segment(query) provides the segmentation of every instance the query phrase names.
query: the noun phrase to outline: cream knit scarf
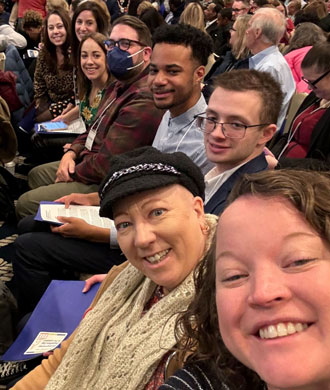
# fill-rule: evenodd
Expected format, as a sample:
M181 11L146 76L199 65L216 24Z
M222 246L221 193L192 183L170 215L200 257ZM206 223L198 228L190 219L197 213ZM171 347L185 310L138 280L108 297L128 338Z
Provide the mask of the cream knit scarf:
M195 293L192 273L175 289L150 308L146 314L141 317L144 306L154 292L157 285L129 264L116 278L102 296L97 304L86 316L82 321L75 336L60 365L48 383L46 390L75 390L80 389L85 390L142 390L149 381L158 364L166 352L175 346L176 342L174 333L175 321L179 312L184 310L189 305ZM205 254L209 248L216 225L216 216L206 215L207 221L210 228L205 250Z

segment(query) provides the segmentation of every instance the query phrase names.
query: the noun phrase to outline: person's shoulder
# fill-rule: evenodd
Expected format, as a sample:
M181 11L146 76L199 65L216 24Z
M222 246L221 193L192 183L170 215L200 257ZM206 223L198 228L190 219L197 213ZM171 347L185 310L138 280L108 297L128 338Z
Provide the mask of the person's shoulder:
M216 389L221 390L224 388L222 384L220 384L216 376L208 366L206 363L192 363L187 365L183 368L175 372L164 384L159 387L159 390L214 390Z

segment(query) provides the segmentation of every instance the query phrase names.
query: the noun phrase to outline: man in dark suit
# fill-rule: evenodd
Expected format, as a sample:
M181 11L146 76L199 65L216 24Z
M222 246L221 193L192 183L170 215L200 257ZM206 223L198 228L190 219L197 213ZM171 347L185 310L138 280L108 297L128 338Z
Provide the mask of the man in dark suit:
M220 5L213 3L215 2L210 2L204 11L204 15L206 24L206 32L210 35L212 36L212 32L216 30L218 26L217 25L217 15L221 8Z
M225 206L225 202L236 180L244 173L252 173L268 169L268 164L264 154L265 145L273 136L277 128L276 123L281 107L283 96L279 83L268 73L245 69L224 73L215 81L215 89L210 99L206 112L198 116L198 125L204 133L204 140L207 158L216 165L205 177L206 187L205 209L207 213L220 214Z

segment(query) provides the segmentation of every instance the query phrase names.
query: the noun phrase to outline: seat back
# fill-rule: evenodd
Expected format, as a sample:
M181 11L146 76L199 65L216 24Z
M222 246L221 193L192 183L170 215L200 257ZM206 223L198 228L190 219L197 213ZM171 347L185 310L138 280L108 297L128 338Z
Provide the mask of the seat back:
M288 132L290 128L292 122L300 106L307 95L306 93L294 93L294 94L291 99L287 115L285 124L282 135Z

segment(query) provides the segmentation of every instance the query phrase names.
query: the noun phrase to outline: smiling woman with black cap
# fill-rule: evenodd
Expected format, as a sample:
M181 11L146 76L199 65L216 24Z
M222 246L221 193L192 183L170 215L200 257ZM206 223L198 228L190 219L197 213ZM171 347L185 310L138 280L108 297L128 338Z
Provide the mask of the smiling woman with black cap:
M201 259L205 257L212 239L217 217L203 214L204 180L199 168L183 153L164 154L151 147L146 147L114 157L110 172L100 188L101 208L100 214L114 219L118 234L118 242L129 263L111 270L103 283L91 308L73 335L45 362L16 385L14 389L48 389L112 389L121 390L156 389L164 380L164 373L171 353L176 344L174 331L177 314L185 309L194 297L193 271Z

